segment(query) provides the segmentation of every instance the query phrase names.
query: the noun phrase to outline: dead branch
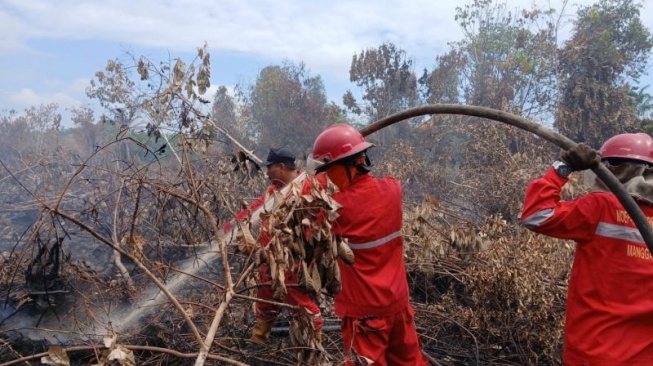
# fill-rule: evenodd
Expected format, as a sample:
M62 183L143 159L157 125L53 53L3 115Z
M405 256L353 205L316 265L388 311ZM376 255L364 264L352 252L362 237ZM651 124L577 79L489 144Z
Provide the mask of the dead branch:
M127 283L130 289L130 290L134 290L135 286L134 282L125 266L123 264L121 259L120 252L115 249L113 250L114 258L114 263L118 269L120 273ZM115 205L113 219L113 224L112 237L113 243L115 247L120 247L120 242L117 236L118 226L118 215L119 205ZM122 190L124 186L124 181L125 180L121 179L119 188L117 193L116 202L119 202Z
M68 214L54 209L54 208L46 205L44 208L79 226L97 239L109 246L113 249L117 251L122 255L130 259L148 278L152 282L158 287L173 304L182 316L191 330L194 336L202 348L204 348L203 340L197 328L183 307L176 298L156 276L137 258L129 253L114 245L112 241L99 234L92 228Z
M202 116L204 121L208 122L219 131L222 133L232 142L246 154L260 164L263 161L255 155L251 150L247 149L238 141L232 136L223 128L218 125L214 120L208 117L202 115L193 105L191 101L182 94L178 92L178 97L198 116Z

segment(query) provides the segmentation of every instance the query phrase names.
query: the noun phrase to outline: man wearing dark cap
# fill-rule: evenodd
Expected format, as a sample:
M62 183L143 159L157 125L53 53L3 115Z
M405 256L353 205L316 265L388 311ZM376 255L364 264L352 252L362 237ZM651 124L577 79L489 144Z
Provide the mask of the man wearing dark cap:
M292 151L284 146L276 149L270 149L267 159L263 164L267 169L267 176L274 188L278 190L295 179L301 172L296 169L295 161L295 157Z
M265 193L248 207L237 214L236 220L241 221L245 220L251 212L263 205L268 198L298 177L302 172L296 168L294 153L287 147L271 148L264 164L267 169L267 176L271 183ZM256 309L257 322L253 329L251 340L260 343L266 343L269 339L271 328L280 311L278 306L265 302L256 302ZM297 286L288 286L284 301L289 304L301 307L308 313L312 315L316 332L320 334L323 323L320 309L310 295ZM271 276L268 264L262 264L259 270L258 298L272 301ZM259 236L259 243L263 248L269 244L270 239L266 232L262 231ZM297 277L286 271L285 284L297 284ZM231 230L231 226L228 222L224 227L225 232ZM263 222L262 227L267 226Z

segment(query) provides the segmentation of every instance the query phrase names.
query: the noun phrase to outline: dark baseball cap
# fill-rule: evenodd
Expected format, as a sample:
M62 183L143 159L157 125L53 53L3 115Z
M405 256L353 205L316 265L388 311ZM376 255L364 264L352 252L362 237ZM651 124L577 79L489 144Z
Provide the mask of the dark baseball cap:
M267 159L262 165L268 166L274 164L288 162L295 162L295 156L293 152L289 149L285 147L282 147L274 149L270 149Z

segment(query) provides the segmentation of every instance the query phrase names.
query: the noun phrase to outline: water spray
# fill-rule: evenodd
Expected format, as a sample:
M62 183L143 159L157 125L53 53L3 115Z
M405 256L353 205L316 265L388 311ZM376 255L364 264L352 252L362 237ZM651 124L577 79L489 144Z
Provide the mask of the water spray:
M155 285L143 292L137 302L118 317L113 316L105 321L110 323L116 333L126 332L141 324L142 319L158 309L167 300L175 300L170 298L188 279L193 277L209 263L213 263L217 257L226 255L225 244L236 238L239 225L233 218L230 231L216 233L215 239L208 243L208 250L181 264L182 273L177 274L164 285L167 294ZM463 115L482 118L504 123L532 133L566 150L576 146L575 142L561 135L525 118L505 112L484 107L447 104L436 104L411 108L376 121L360 130L362 136L367 136L384 128L401 121L420 116L443 114ZM615 195L633 220L650 252L653 253L653 232L646 217L633 199L618 180L602 163L592 170ZM274 197L270 197L258 208L251 213L250 225L254 229L260 225L262 213L270 210L274 204ZM207 334L207 339L200 345L205 356L210 348L214 334ZM291 185L281 188L281 197L285 197ZM225 306L231 299L233 294L228 293L221 306ZM306 179L308 173L303 173L294 180L300 182ZM198 357L196 364L202 364L204 357ZM217 324L212 324L211 329L217 328ZM213 321L220 323L217 316ZM221 258L224 264L227 258Z
M525 118L506 112L484 107L449 104L438 104L416 107L405 110L381 119L367 126L360 130L362 135L366 136L401 121L420 116L442 114L464 115L488 119L507 124L532 133L566 150L576 146L575 142L564 136ZM646 217L632 197L628 194L623 186L618 180L603 164L599 164L593 171L616 196L630 215L640 232L650 252L653 253L653 233ZM235 238L238 230L238 225L234 219L230 222L231 230L218 234L218 240L212 241L209 250L198 258L191 260L184 271L191 274L195 274L207 263L212 262L220 253L218 249L220 241ZM120 320L118 328L124 328L136 322L150 310L162 303L165 297L160 291L152 292L133 310ZM255 229L260 223L260 217L261 213L271 209L274 203L274 197L270 197L258 208L251 213L250 225ZM189 277L178 275L165 286L173 293ZM307 174L303 173L294 180L300 182L306 179ZM285 196L289 189L289 184L281 190L281 196Z

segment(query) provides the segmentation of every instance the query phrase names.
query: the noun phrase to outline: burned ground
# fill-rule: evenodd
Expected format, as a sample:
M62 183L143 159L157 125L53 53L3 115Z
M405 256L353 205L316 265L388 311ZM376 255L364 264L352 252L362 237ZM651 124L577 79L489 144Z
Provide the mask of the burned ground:
M267 184L261 174L234 169L230 156L189 154L185 164L148 164L135 160L131 164L103 165L101 154L81 165L73 164L57 176L48 171L49 165L42 165L39 174L0 180L6 207L2 212L3 228L1 279L2 306L0 362L13 363L23 359L37 365L42 353L65 352L72 364L107 363L110 350L131 355L137 364L192 364L197 356L199 339L206 337L216 316L220 320L206 362L285 365L298 363L298 350L290 341L287 317L274 327L272 342L262 347L247 340L254 320L252 312L253 289L251 271L253 259L238 250L238 240L220 244L212 235L248 202L257 197ZM495 154L494 171L488 166L453 167L445 150L432 156L401 143L375 151L375 175L392 174L405 185L404 225L405 255L417 328L427 354L441 365L469 365L560 364L566 283L574 247L567 243L529 233L516 222L520 198L528 180L544 171L546 159L534 151ZM341 339L327 296L323 304L328 320L322 360L337 363L343 359ZM483 143L466 150L466 154L483 154ZM170 290L177 303L161 293L155 282ZM228 292L227 269L234 284L229 300L224 300ZM36 179L40 175L49 177L47 181ZM16 188L16 179L26 186ZM577 192L583 187L574 183Z

